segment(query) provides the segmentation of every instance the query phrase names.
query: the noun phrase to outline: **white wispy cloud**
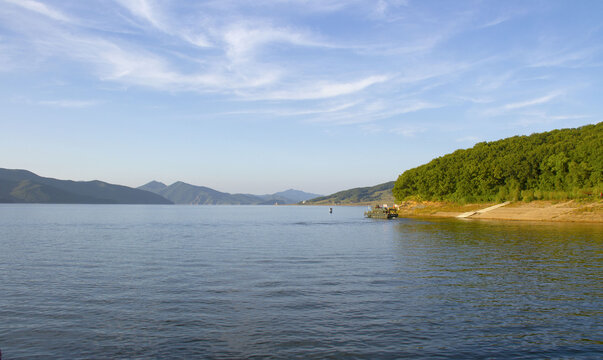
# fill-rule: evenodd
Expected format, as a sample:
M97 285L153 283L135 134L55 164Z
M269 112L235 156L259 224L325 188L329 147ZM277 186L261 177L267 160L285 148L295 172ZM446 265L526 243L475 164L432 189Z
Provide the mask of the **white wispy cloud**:
M372 15L378 18L387 18L391 9L394 8L394 9L403 6L405 7L409 5L409 0L378 0L374 5L372 11Z
M518 102L507 104L503 106L504 109L509 110L518 109L547 103L556 98L562 94L559 92L555 92L544 96L536 98Z
M551 114L546 111L525 111L520 114L520 118L516 121L513 122L513 124L524 127L535 125L547 124L551 124L560 122L564 122L564 125L567 126L567 121L579 120L591 118L592 116L584 114Z
M315 107L311 109L301 110L285 110L275 111L274 114L280 116L304 116L320 114L326 114L337 113L351 108L357 105L357 102L345 102L347 103L340 104L333 106L326 107L320 106Z
M525 114L530 108L549 103L560 96L566 93L566 91L559 90L548 93L550 94L542 96L509 103L495 107L491 107L479 110L475 113L479 116L484 117L491 117L503 115L509 113L519 114L520 113Z
M203 114L207 117L224 116L255 115L261 115L273 117L277 116L280 117L303 117L327 114L339 113L358 105L358 102L343 102L345 103L318 104L310 108L295 108L291 107L279 108L263 108L259 109L255 108L221 112L209 113Z
M571 120L584 119L591 118L592 116L581 114L570 114L566 115L556 115L548 116L548 118L549 118L556 121L559 120Z
M600 46L596 46L592 47L588 47L584 48L548 51L544 50L537 50L535 54L528 61L528 66L536 68L543 67L559 67L576 68L590 66L595 56L601 53L602 47Z
M347 95L361 91L371 86L388 81L389 77L385 75L375 75L351 82L322 82L316 85L308 86L299 89L278 91L266 94L264 98L277 100L301 100L324 99L343 95Z
M170 24L168 12L157 3L151 0L117 0L134 15L150 24L154 28L167 34L177 36L198 47L214 47L214 52L205 71L196 71L184 74L175 69L169 69L168 62L154 54L147 56L141 67L136 67L136 71L118 72L116 76L105 77L109 79L136 80L145 78L134 74L148 74L148 81L158 87L164 85L172 89L178 87L191 90L227 92L250 99L306 99L331 97L354 92L354 85L364 87L364 84L338 84L322 79L323 84L317 93L313 88L311 96L300 95L300 92L289 89L285 83L278 84L291 70L274 61L262 60L262 49L272 44L284 44L297 47L342 48L341 45L333 44L306 30L302 30L287 26L276 26L264 20L260 21L249 18L242 18L223 24L216 20L210 24L204 23L193 28L181 29ZM109 61L118 64L129 64L134 62L126 61L123 48L110 57L118 61ZM269 91L266 87L277 83L277 91ZM245 89L256 89L256 91L241 91Z
M167 3L159 3L152 0L115 0L137 18L141 19L159 31L182 38L189 43L202 47L211 43L217 47L201 66L187 66L187 72L172 58L140 44L130 43L124 39L118 40L98 37L83 31L75 31L50 24L39 24L37 30L30 28L24 29L38 49L44 49L45 55L66 57L83 61L93 66L101 80L171 91L191 91L228 93L248 99L263 100L317 100L354 94L374 85L389 81L392 76L379 74L350 81L335 81L330 74L311 73L312 83L306 82L296 68L300 65L306 67L313 64L295 64L285 66L277 61L267 61L262 58L262 48L279 43L297 47L311 47L324 50L335 49L343 50L347 47L322 39L320 35L288 26L275 26L269 23L248 19L224 25L213 24L208 31L212 37L210 41L199 28L184 30L173 26L169 13L162 7ZM61 12L31 0L26 0L21 7L32 8L54 19L68 19ZM332 2L332 6L341 7L343 2ZM5 0L15 4L16 0Z
M318 47L332 47L329 44L313 39L312 35L298 31L286 28L281 28L259 24L240 23L229 26L225 29L221 35L223 42L224 40L226 53L232 62L237 63L248 61L253 58L259 48L270 43L286 43L299 46Z
M504 16L500 16L478 27L481 28L486 28L495 26L505 22L511 19L511 17L506 15L502 15Z
M394 134L401 135L405 137L413 137L420 133L426 132L428 128L414 125L404 125L406 126L401 126L396 128L390 129L389 132Z
M393 101L390 99L387 101L380 100L374 101L368 101L361 104L357 104L352 108L334 113L324 114L317 116L309 117L308 121L314 123L326 123L336 125L351 125L373 123L381 120L397 118L404 115L424 110L438 108L443 105L431 103L421 100L416 99L398 100Z
M460 61L454 62L443 62L438 60L427 63L421 63L413 64L392 79L392 82L402 85L421 85L423 92L451 81L461 76L465 73L472 70L476 65L472 63Z
M159 3L152 0L115 0L121 5L132 13L136 17L145 21L157 30L170 35L178 37L187 42L201 48L210 47L213 45L209 37L198 28L194 29L184 29L173 25L169 16L162 7L165 2Z
M412 100L414 101L409 101L401 103L396 106L398 108L392 112L396 115L410 113L428 109L433 109L442 107L443 105L421 100Z
M103 81L109 81L118 83L128 86L140 86L169 91L185 91L233 93L237 90L241 89L261 87L274 82L279 76L278 71L271 69L258 69L253 72L242 72L230 71L224 66L209 67L203 68L197 66L186 72L180 69L173 59L127 43L123 44L94 36L72 33L59 28L43 28L44 31L33 32L31 41L46 57L57 56L79 61L92 66L94 73Z
M7 72L11 71L14 67L14 62L12 58L9 54L10 50L6 45L2 44L2 40L0 37L0 72Z
M161 30L165 30L165 26L161 20L158 12L157 5L153 1L147 0L115 0L129 10L136 16L147 21L152 25L157 28Z
M264 72L252 74L246 74L230 73L222 71L201 72L184 73L176 69L167 61L163 58L143 51L137 53L108 43L104 50L100 51L98 59L106 70L103 78L107 80L118 81L134 85L147 86L159 89L207 92L227 92L231 93L237 90L262 87L275 82L279 76L278 72L268 70Z
M477 27L479 29L484 29L489 27L493 27L504 23L513 20L520 18L527 15L529 11L529 6L521 6L524 4L520 4L512 7L508 9L502 10L501 9L502 13L500 13L489 20L487 20Z
M494 99L488 97L476 96L454 96L458 99L462 101L467 102L478 104L483 104L490 103L494 101Z
M45 16L52 19L60 21L67 22L71 21L70 17L69 17L60 11L53 8L41 2L36 1L32 0L1 0L3 1L23 8L37 13Z
M42 69L46 61L83 64L96 79L125 87L144 87L167 92L181 91L218 94L240 103L264 102L264 108L253 113L296 118L294 120L346 125L373 123L418 111L450 105L463 105L484 116L515 113L550 103L569 91L571 84L559 82L554 85L566 92L550 92L552 81L557 79L548 73L547 67L580 65L595 58L601 51L595 46L566 48L556 52L537 49L527 55L516 52L495 51L486 57L439 47L451 39L476 30L476 24L494 26L514 18L519 13L495 12L463 11L455 12L455 16L429 11L406 1L284 0L262 0L252 3L224 0L190 4L153 0L115 0L116 8L97 12L91 10L82 14L101 23L106 13L119 14L108 27L124 29L124 33L98 30L87 26L68 5L53 1L54 7L37 0L0 0L1 29L10 30L0 36L15 36L7 46L0 41L0 65L13 63L27 53ZM331 31L330 26L311 25L294 17L301 12L311 15L342 12L336 16L356 16L355 20L370 22L380 31L342 33ZM88 105L48 100L42 105L71 107ZM509 91L521 87L523 99L510 100ZM535 78L547 80L536 84ZM424 17L412 17L424 13Z
M338 11L355 4L363 1L358 0L256 0L252 3L255 5L272 6L276 5L285 6L289 8L293 7L297 12L310 13L329 13ZM215 4L214 5L222 8L225 6L229 6L232 8L240 5L240 1L226 0L218 0L216 1L209 1Z
M506 85L510 82L512 78L515 74L515 70L511 70L500 73L495 73L491 74L483 75L477 78L475 82L475 86L481 91L485 91L490 92L497 90Z
M82 100L64 99L59 100L48 100L40 101L39 104L42 105L57 107L66 108L85 108L95 106L100 104L100 102L95 100Z
M434 33L426 33L422 38L410 37L408 40L401 43L379 43L365 44L356 47L356 52L363 54L368 54L388 56L400 56L407 55L428 53L432 51L447 39L452 36L452 32L448 32L444 30L439 30Z

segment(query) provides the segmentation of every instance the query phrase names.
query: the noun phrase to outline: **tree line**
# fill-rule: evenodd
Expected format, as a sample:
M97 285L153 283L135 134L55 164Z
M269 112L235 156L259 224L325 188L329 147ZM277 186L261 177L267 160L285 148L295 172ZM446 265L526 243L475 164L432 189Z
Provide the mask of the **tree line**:
M598 196L603 190L603 121L595 125L589 125L573 129L564 129L524 136L517 136L491 142L482 142L469 149L458 150L450 154L437 158L426 164L406 171L399 176L393 188L393 194L397 201L410 199L421 200L467 202L518 200L528 201L542 199L546 200L583 198Z

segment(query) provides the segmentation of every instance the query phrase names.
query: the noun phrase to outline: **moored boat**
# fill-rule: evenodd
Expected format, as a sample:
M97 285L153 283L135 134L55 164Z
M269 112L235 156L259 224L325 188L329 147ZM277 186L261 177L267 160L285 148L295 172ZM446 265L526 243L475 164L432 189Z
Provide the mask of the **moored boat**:
M364 213L364 216L369 218L388 219L397 218L398 214L397 209L393 208L389 208L387 205L379 206L381 205L377 205L373 208L369 207L369 210Z

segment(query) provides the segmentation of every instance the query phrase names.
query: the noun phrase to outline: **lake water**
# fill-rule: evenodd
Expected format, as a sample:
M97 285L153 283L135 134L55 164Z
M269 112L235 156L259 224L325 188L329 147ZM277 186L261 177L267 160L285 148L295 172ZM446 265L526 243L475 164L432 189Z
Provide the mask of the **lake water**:
M72 359L311 358L427 358L474 359L491 358L557 358L594 359L603 357L602 292L603 225L594 225L472 221L374 220L363 218L364 207L335 207L332 215L326 207L264 206L7 205L0 205L0 348L4 359Z

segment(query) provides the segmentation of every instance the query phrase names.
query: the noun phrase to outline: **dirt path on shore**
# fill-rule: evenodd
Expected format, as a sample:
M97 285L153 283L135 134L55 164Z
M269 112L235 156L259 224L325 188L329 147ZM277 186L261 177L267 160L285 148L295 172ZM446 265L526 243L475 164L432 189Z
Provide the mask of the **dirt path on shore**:
M479 215L488 212L492 211L499 208L507 205L511 203L512 202L508 201L503 203L495 205L479 210L466 212L456 216L458 218L466 218Z

